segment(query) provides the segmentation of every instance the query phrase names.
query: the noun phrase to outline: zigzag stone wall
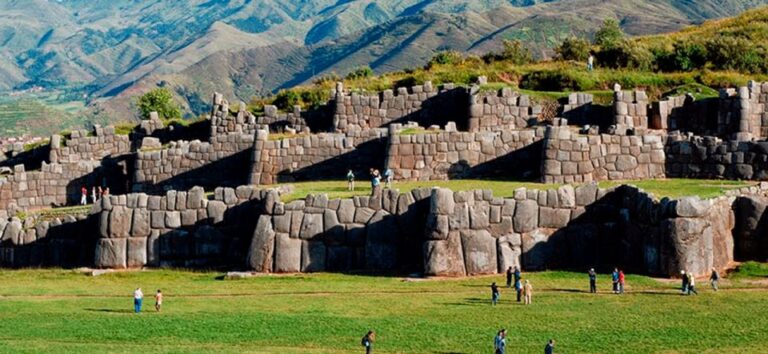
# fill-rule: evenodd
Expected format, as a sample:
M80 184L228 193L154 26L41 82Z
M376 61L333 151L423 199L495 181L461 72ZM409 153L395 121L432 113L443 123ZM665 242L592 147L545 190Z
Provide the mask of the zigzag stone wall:
M498 131L523 128L527 127L529 119L535 119L540 112L541 108L532 104L529 96L514 92L509 88L505 88L492 92L477 92L478 88L474 87L470 100L468 131Z
M110 126L103 128L96 126L94 129L94 136L90 136L86 130L76 130L72 132L70 138L64 141L64 145L61 144L62 138L60 135L53 135L50 142L51 150L50 148L49 162L54 163L62 163L83 161L100 160L105 157L125 154L130 153L131 145L129 136L125 135L116 135L114 127Z

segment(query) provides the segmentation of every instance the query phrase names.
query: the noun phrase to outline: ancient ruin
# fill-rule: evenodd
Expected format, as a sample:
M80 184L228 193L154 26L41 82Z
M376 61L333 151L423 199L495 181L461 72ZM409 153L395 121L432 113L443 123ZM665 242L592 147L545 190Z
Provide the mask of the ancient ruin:
M287 113L268 105L263 115L253 115L242 102L233 106L219 94L214 94L209 118L190 127L167 127L154 115L127 135L116 134L112 126L50 137L49 143L23 153L17 145L7 149L0 164L7 174L0 183L0 265L10 267L43 266L121 268L156 266L247 268L258 272L369 271L417 271L427 275L467 275L497 273L514 264L528 270L622 266L639 273L671 275L684 268L702 275L712 267L725 268L733 260L765 260L768 254L762 230L768 197L768 182L746 187L715 199L659 199L631 185L600 189L596 181L684 177L767 181L768 171L768 83L756 83L734 90L721 90L719 98L695 100L689 95L651 102L642 90L626 91L616 88L612 106L598 106L590 94L573 93L560 101L556 119L541 121L543 109L533 98L507 88L489 91L482 88L426 84L375 93L349 91L339 83L325 106L306 113L298 107ZM407 190L385 189L378 195L333 200L322 194L283 202L283 189L270 186L281 182L343 179L348 168L365 177L369 167L393 169L395 180L435 180L483 178L558 183L553 189L517 189L513 197L496 197L488 190L456 191L436 187ZM89 212L46 219L26 216L26 211L78 203L81 187L108 186L111 193L95 203Z

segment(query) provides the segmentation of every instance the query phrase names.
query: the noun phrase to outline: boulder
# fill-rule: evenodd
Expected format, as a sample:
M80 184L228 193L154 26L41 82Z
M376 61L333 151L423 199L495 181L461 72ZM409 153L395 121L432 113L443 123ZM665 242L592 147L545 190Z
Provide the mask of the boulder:
M517 201L513 221L514 230L519 233L530 232L538 227L538 221L539 207L536 201L529 199Z
M275 241L275 267L274 271L280 273L290 273L299 272L301 269L301 264L302 240L294 238L290 238L289 234L285 233L277 233Z
M470 227L476 230L489 228L490 224L490 216L489 205L484 202L482 203L477 203L473 206L469 206L470 223Z
M361 208L356 208L354 219L354 223L363 224L367 224L368 222L372 217L376 211L370 208L364 207L359 207Z
M498 266L499 272L503 272L510 267L521 267L520 259L522 254L522 239L520 234L514 233L502 236L497 239L498 261Z
M463 230L460 233L466 271L468 275L485 274L492 274L497 272L498 263L497 258L496 239L493 238L487 230Z
M446 240L432 241L426 241L424 247L424 274L428 276L462 276L466 275L461 239L459 231L452 231Z
M150 214L148 210L144 209L134 209L133 213L131 229L131 237L148 237L150 234Z
M97 241L97 247L96 245L94 264L96 268L126 268L126 246L127 240L124 238L114 239L102 238Z
M9 242L14 245L18 245L22 243L21 241L22 231L22 224L19 219L14 218L11 222L8 223L3 232L2 237L2 242Z
M453 210L455 205L454 197L454 193L450 189L444 188L433 188L430 203L430 212L434 214L449 215L453 214Z
M341 199L339 207L337 211L339 221L346 224L354 222L355 212L355 208L353 200L349 199Z
M555 231L551 229L536 229L529 232L522 233L522 265L524 269L533 270L540 270L545 269L547 264L551 262L553 257L554 251L552 246L553 245L547 242L550 236Z
M187 209L198 209L203 207L203 201L205 198L205 192L203 188L198 186L196 186L188 191L187 196Z
M675 215L682 217L701 217L706 216L711 206L711 200L702 200L695 196L691 197L684 197L676 201L675 208Z
M147 237L132 237L127 240L127 267L142 267L147 264Z
M261 215L258 220L251 243L248 256L248 264L250 268L258 272L272 272L273 255L275 242L275 235L269 215Z
M598 184L593 182L583 184L575 188L575 201L577 206L586 206L591 204L595 202L598 189Z
M132 211L122 206L114 206L112 210L109 215L109 226L109 238L121 238L128 237L130 233L132 217Z

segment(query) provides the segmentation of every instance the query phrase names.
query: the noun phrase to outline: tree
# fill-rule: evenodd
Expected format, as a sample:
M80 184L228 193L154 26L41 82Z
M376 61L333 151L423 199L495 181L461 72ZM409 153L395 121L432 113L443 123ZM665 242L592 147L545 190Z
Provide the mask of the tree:
M179 105L174 99L171 91L166 88L156 88L139 97L137 101L138 108L142 119L149 119L151 112L157 112L161 119L168 119L181 118L181 111Z
M460 52L454 51L441 51L431 58L426 67L426 69L429 69L436 65L447 65L445 64L455 65L460 64L463 60L463 56Z
M615 19L604 19L603 25L595 34L594 44L599 46L603 49L612 49L621 44L625 36L624 33L619 24Z
M564 40L559 47L555 48L555 52L560 60L566 60L585 61L588 59L590 52L590 43L585 39L571 37Z

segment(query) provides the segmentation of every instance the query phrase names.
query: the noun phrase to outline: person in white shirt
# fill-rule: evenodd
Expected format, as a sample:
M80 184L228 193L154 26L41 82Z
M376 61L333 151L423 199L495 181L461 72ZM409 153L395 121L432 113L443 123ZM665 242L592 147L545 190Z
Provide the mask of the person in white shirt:
M141 289L142 288L137 288L134 292L134 305L135 313L140 313L141 311L142 304L143 298L143 293Z

